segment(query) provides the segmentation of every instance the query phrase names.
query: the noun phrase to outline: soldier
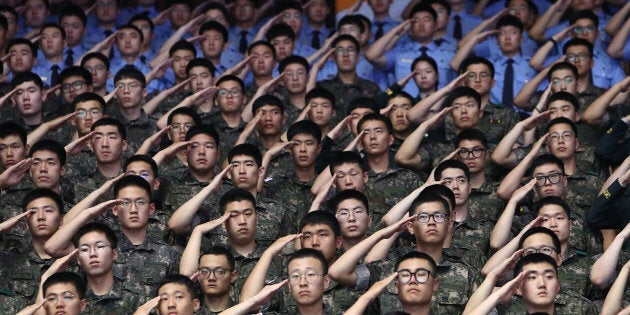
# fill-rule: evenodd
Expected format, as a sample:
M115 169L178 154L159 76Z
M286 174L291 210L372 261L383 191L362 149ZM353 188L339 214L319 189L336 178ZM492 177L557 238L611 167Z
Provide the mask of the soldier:
M253 43L248 47L247 54L249 56L253 56L248 64L252 70L253 80L252 84L247 89L245 94L247 99L251 99L258 89L271 80L272 80L273 70L276 64L276 52L274 47L270 43L261 40Z
M60 312L70 315L78 315L85 311L87 304L85 297L86 291L86 284L79 274L68 272L59 272L50 276L43 284L43 296L46 300L45 309L47 315L57 314Z
M185 142L187 132L193 127L201 124L201 120L198 114L193 109L185 107L180 107L170 112L167 120L168 128L167 137L173 146ZM174 152L169 152L168 156L161 160L159 164L160 172L165 179L170 182L176 182L180 180L182 175L187 171L187 157L185 148L182 147ZM166 152L166 148L161 152Z
M331 205L335 212L336 217L340 227L340 232L343 242L342 250L346 251L364 239L368 230L372 222L372 218L367 199L363 193L353 189L349 189L339 192L331 201Z
M202 253L199 259L199 272L200 276L199 281L201 285L203 304L201 314L214 315L228 308L237 304L237 300L231 298L230 291L236 287L235 282L239 274L239 270L243 273L241 261L239 263L239 269L237 269L235 258L227 248L219 246L215 246Z
M62 93L63 104L58 110L57 114L62 115L73 112L73 100L79 95L84 93L93 91L92 84L92 75L84 68L77 66L68 66L59 75L59 84L61 85L60 89Z
M108 90L107 81L111 74L110 69L110 65L109 60L106 56L99 52L95 52L86 54L81 60L81 66L89 72L92 76L92 85L94 93L104 97L104 96L108 94Z
M324 302L325 289L329 286L331 280L328 274L328 264L321 252L317 250L309 248L305 248L297 251L289 258L287 267L289 282L289 290L297 306L283 310L288 314L329 314L334 313L334 310L329 308Z
M278 68L279 73L284 73L283 79L283 85L276 88L276 93L284 100L285 108L285 115L287 119L287 124L292 125L304 110L307 105L305 98L307 93L307 83L309 75L310 66L308 61L304 57L297 55L289 55L280 62Z
M91 132L91 127L95 122L104 117L106 110L106 104L103 98L98 94L90 92L86 92L75 97L72 102L72 109L77 112L76 116L72 117L70 121L76 130L73 134L72 139L74 141L87 135ZM98 166L93 152L88 145L84 145L78 153L68 154L67 161L67 173L69 177L79 177L86 176L91 173Z
M13 120L21 126L29 133L44 123L55 117L54 113L50 113L44 112L43 104L47 101L48 95L44 90L44 86L40 77L34 73L30 72L25 72L18 75L14 76L12 82L13 87L16 91L11 98L16 107L8 112L3 113L3 120Z

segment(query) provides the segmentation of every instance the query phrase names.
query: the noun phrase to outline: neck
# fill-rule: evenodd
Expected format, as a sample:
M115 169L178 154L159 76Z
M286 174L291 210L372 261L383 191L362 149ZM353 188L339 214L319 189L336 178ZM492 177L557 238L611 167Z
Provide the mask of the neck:
M100 21L102 22L98 22L98 25L104 30L110 30L115 31L113 30L115 26L115 21L109 22L104 22Z
M118 176L121 172L121 161L120 159L118 160L110 163L104 164L106 163L97 163L97 168L102 175L108 178L112 178Z
M254 84L259 87L260 87L269 81L272 80L272 76L270 73L269 75L259 76L254 76Z
M568 254L568 249L569 243L568 245L568 240L561 242L561 252L562 256L566 258Z
M228 243L235 251L243 256L247 256L253 252L255 248L256 244L253 240L250 242L243 244L239 244L232 242L229 241L229 239L228 238Z
M254 19L250 19L252 20L242 21L240 21L236 22L236 25L242 30L248 30L254 26ZM239 35L240 37L240 34Z
M294 166L294 170L297 178L302 182L309 182L314 180L315 176L315 169L314 165L310 165L312 166L304 167Z
M32 126L41 124L43 119L41 112L39 113L34 115L26 116L22 116L22 118L25 124L28 125Z
M212 296L204 295L204 303L207 309L211 312L220 312L226 309L228 305L229 301L229 294L223 294L225 295L217 296Z
M554 304L552 303L548 306L538 306L528 305L526 302L526 308L527 314L539 313L554 314Z
M191 169L189 169L193 177L198 181L203 183L210 182L214 177L214 171L212 167L209 171L198 171Z
M136 53L138 54L121 55L121 59L128 64L133 64L139 57L139 53Z
M298 94L289 94L289 103L301 110L304 109L305 105L305 101L306 91L304 91Z
M331 128L330 124L328 124L324 126L320 126L322 137L322 139L330 132Z
M380 22L381 22L388 18L389 12L387 11L384 12L376 13L374 15L375 20L379 21Z
M127 120L132 121L136 120L140 118L142 114L142 106L138 105L139 106L128 107L122 108L124 107L120 107L120 111L121 113Z
M269 149L274 145L277 143L281 142L281 134L271 135L260 135L259 133L259 140L265 149Z
M516 56L516 54L517 56L519 52L517 49L516 51L510 52L503 52L504 56L506 56L508 58L512 58Z
M309 21L308 23L310 27L314 30L321 30L325 25L325 23L323 22L317 22Z
M420 315L427 315L431 314L430 303L425 303L421 305L407 305L403 304L403 312L405 312L409 314Z
M123 228L122 231L125 237L134 245L140 245L145 242L147 234L147 229L146 227L144 228L129 230Z
M241 122L241 117L239 112L235 112L231 113L221 112L221 115L224 120L230 128L235 128L239 126Z
M301 315L319 315L323 314L323 304L321 300L319 301L314 303L310 305L298 305L297 307Z
M577 84L577 87L578 93L582 93L585 91L589 84L591 79L590 74L590 72L587 72L586 74L579 76Z
M62 61L63 59L63 53L58 55L52 56L45 56L48 61L54 64L55 64Z
M418 38L416 41L422 45L425 46L429 45L435 38L435 33L433 36L429 37L422 38Z
M100 296L104 295L110 292L113 287L114 283L114 279L113 274L111 269L106 274L101 276L93 277L87 276L87 284L89 288L93 291L95 295Z
M435 39L443 38L446 34L446 28L441 28L443 29L436 29L434 36Z
M212 101L210 100L205 100L207 101L203 101L196 104L194 104L198 113L208 113L212 111L213 105Z
M53 258L44 250L44 246L45 242L50 238L45 238L33 237L31 241L31 243L35 251L41 259L48 259Z
M480 107L482 114L485 109L485 107L489 104L490 100L490 95L488 92L487 94L481 95L481 105Z
M570 176L575 174L577 170L576 162L574 157L562 161L563 162L565 171L566 174Z
M455 210L454 208L455 216L455 222L462 222L466 219L468 212L468 204L467 202L461 205L456 205Z
M104 86L99 88L95 88L94 87L93 92L101 96L103 96L107 95L107 93L106 86Z
M354 82L356 78L356 71L352 71L350 72L339 72L338 75L341 80L344 84L350 84Z
M216 65L220 64L221 55L220 54L212 57L204 54L204 57L209 60L214 64L212 65Z
M376 173L381 173L386 171L389 165L389 156L387 152L383 153L378 156L367 156L368 164L371 170L372 170Z
M478 172L480 173L472 174L471 172L471 177L470 181L471 187L475 189L479 189L485 182L486 179L483 171Z
M354 246L363 240L366 237L361 237L359 238L343 238L343 248L345 252L346 252L352 248Z
M425 244L417 243L415 248L419 251L426 253L432 257L435 261L435 262L439 264L442 260L443 252L442 253L443 244Z

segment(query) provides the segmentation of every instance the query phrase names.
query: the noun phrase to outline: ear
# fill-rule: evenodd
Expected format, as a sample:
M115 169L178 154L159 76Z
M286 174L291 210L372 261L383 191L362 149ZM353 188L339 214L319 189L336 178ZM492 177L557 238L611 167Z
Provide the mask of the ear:
M70 121L70 122L72 126L76 126L77 124L77 120L76 116L75 116L71 118Z
M198 299L194 299L193 302L193 308L196 313L197 309L198 311L200 307L200 300Z
M324 276L324 287L325 289L329 287L331 280L330 274L329 276L328 274Z
M265 175L265 168L266 167L262 166L258 168L258 177L261 177Z
M118 215L118 210L116 205L114 205L112 209L112 214L117 217Z
M128 147L128 142L127 140L123 140L123 145L122 150L124 153L127 149Z
M496 82L497 81L493 78L492 77L491 84L490 88L492 89L494 86Z
M82 299L80 302L81 308L80 307L81 312L84 312L87 306L87 302L86 299Z
M557 261L558 259L557 264L558 268L562 265L563 261L563 256L560 252L557 256L558 256Z
M159 189L160 185L161 184L160 179L156 178L155 180L155 184L154 185L153 190L157 190L156 191Z
M230 282L230 283L234 284L237 280L238 276L238 270L234 270L233 272L232 270L232 278Z
M118 258L118 248L114 248L116 249L113 249L113 259L115 262Z
M149 212L150 215L153 215L155 212L155 205L154 203L150 203Z
M61 166L60 171L60 176L64 176L66 172L66 165L62 165L64 166Z
M142 96L145 97L147 96L147 88L145 88L147 87L143 88Z
M368 227L371 227L372 221L372 215L370 215L372 214L368 215Z
M367 183L369 179L369 174L368 172L364 172L363 178L364 180L364 184L368 184Z
M394 140L394 135L392 134L391 133L388 137L388 145L391 146L393 144Z
M439 280L438 278L434 278L433 283L433 291L436 292L438 291L439 287Z
M340 236L339 235L336 239L336 249L342 248L341 247L343 244L343 238Z
M407 222L407 228L408 232L412 235L416 235L414 234L413 223L411 222Z
M320 153L322 148L322 144L320 144L322 143L318 144L318 149L317 147L316 155L320 155L318 154Z

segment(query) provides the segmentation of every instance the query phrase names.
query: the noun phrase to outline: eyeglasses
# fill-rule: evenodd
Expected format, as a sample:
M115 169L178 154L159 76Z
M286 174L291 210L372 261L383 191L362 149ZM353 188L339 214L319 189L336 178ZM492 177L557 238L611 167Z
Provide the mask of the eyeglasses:
M63 303L68 303L73 300L74 300L75 296L75 295L69 292L65 292L61 294L61 299L65 302ZM46 298L47 303L52 304L57 304L59 300L59 299L58 295L54 294L55 295L51 295Z
M428 270L423 268L419 268L412 272L407 269L398 270L397 281L402 284L406 284L410 282L413 276L414 276L416 283L423 284L427 282L430 276L435 276Z
M309 272L305 274L295 273L294 273L289 276L289 281L291 285L296 285L300 283L300 281L303 277L305 278L307 283L310 284L316 284L319 278L324 276L313 272Z
M588 26L584 27L575 27L573 30L574 33L578 35L582 34L583 33L586 35L588 35L594 32L595 28L591 26Z
M102 111L99 109L94 108L94 109L87 110L81 109L77 110L77 117L81 119L84 119L88 114L92 117L102 114Z
M561 139L564 141L571 141L575 136L572 132L568 132L568 131L561 134L557 133L554 133L550 134L548 138L550 142L557 142Z
M101 2L97 2L96 5L97 8L112 8L117 6L116 2L105 2L107 3Z
M83 86L83 85L87 83L87 82L82 80L78 80L68 84L63 84L61 87L62 91L66 94L69 93L71 88L72 88L75 90L80 90Z
M107 247L111 247L111 245L104 243L106 242L101 241L97 241L94 245L90 246L91 245L84 244L79 246L79 254L89 254L93 248L95 252L100 253L104 252Z
M231 90L222 89L218 91L217 94L220 98L227 98L229 94L230 95L234 97L238 97L238 96L242 95L242 91L234 89L232 90Z
M445 221L448 216L448 214L440 212L432 214L424 214L426 213L419 214L417 220L421 223L428 223L431 217L437 223L441 223Z
M566 77L563 79L556 78L551 80L552 85L558 87L556 86L560 86L562 83L563 82L567 84L570 84L574 82L574 78L572 77Z
M306 77L306 73L307 72L299 70L301 71L291 72L286 72L285 76L286 75L288 77L294 77L294 76L298 78L302 78Z
M367 214L367 213L366 209L362 208L355 208L357 209L352 209L350 210L346 209L342 209L337 212L337 216L341 219L347 220L349 219L351 215L356 218L358 218L362 217Z
M194 125L190 124L183 124L185 125L179 124L174 124L170 125L171 130L173 133L177 133L181 131L179 130L183 130L184 132L188 132L192 127Z
M117 88L122 91L126 89L127 88L131 91L133 91L138 89L142 86L138 83L130 83L128 84L120 83L116 85L116 89Z
M217 279L221 279L225 276L227 272L231 271L231 269L227 269L220 267L213 269L212 269L204 267L198 269L200 275L204 277L210 277L211 274L215 274L214 275Z
M148 202L144 200L140 199L138 200L133 201L129 200L123 200L119 205L122 209L126 210L130 210L133 204L134 205L135 205L137 209L144 209L148 206Z
M352 55L356 54L357 50L356 48L352 47L344 48L340 47L335 49L335 54L338 55L342 55L346 53L349 55Z
M559 182L561 178L564 174L560 173L551 173L553 174L545 175L540 175L533 177L537 180L535 184L537 187L541 187L545 185L547 181L548 180L550 184L555 184Z
M467 79L469 81L473 81L477 79L478 78L481 80L485 80L489 78L490 77L490 73L486 72L474 73L476 72L472 72L468 74Z
M136 175L141 177L146 180L148 180L148 178L152 177L152 174L147 171L141 171L139 174L133 171L130 171L125 174L127 175Z
M94 72L101 72L106 70L106 67L103 65L97 65L93 67L90 66L84 67L84 69L91 73Z
M300 14L296 14L286 13L282 15L283 19L288 20L292 19L295 20L302 20L302 15Z
M551 255L552 253L557 252L556 248L552 246L546 245L545 245L538 248L534 248L532 247L524 249L523 254L523 256L525 256L536 253L542 253L547 255Z
M477 158L481 156L483 152L487 151L484 148L476 147L471 150L469 150L465 148L460 149L458 153L461 158L464 159L468 158L471 154L473 157L473 158Z
M525 11L525 12L529 11L529 7L524 5L520 6L510 6L508 9L510 14L513 15L517 12L520 12Z
M567 60L570 62L574 62L579 59L579 61L583 61L588 58L590 57L590 55L585 53L580 53L578 54L568 54L567 56Z

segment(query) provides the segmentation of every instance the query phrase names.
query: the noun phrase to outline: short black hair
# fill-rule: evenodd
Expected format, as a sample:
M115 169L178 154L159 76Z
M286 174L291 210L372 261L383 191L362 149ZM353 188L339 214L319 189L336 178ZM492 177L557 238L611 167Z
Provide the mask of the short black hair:
M572 38L563 45L563 54L566 55L568 50L568 48L575 46L583 46L587 47L588 50L591 57L593 56L594 47L592 43L591 44L588 40L581 38Z
M199 115L194 109L187 107L179 107L181 108L177 108L171 112L167 118L167 125L171 124L174 117L178 115L184 115L188 116L192 118L195 125L198 125L202 123L201 119Z
M315 98L323 98L328 100L331 104L334 109L336 109L335 98L334 94L328 90L322 87L317 87L316 85L316 87L307 92L305 98L307 105L311 100ZM284 59L286 60L288 57Z
M548 122L545 129L545 133L548 133L550 128L555 125L560 124L565 124L569 125L574 133L575 137L578 138L578 132L577 125L571 120L567 118L563 117L557 117Z
M445 0L430 0L426 1L423 1L424 3L429 5L436 4L437 4L445 8L447 12L447 14L449 17L452 10L452 9L449 3Z
M398 269L401 263L406 260L413 259L423 259L427 261L428 261L431 268L430 272L431 272L432 276L437 277L437 264L433 258L429 255L423 252L417 251L418 250L413 250L404 255L399 257L396 262L395 265L395 269Z
M82 236L88 233L93 232L98 232L104 234L112 249L116 249L117 245L118 239L115 233L110 227L103 223L97 222L91 222L79 228L77 232L73 235L73 244L77 249L79 246L79 241Z
M17 37L17 38L12 39L7 45L4 52L8 54L10 49L14 46L19 45L24 45L28 46L31 51L33 57L37 57L37 46L34 44L29 40L21 37Z
M393 129L391 121L385 116L379 113L369 113L365 115L359 120L359 121L357 125L357 132L360 132L362 127L366 122L371 121L380 121L384 123L388 132L388 134L392 135L393 133Z
M293 41L295 41L295 39L296 35L292 29L288 24L284 23L280 23L274 25L270 28L269 29L265 35L267 40L270 44L272 40L278 37L285 36L289 38Z
M8 22L5 16L0 14L0 28L3 28L5 31L8 30Z
M204 14L211 10L219 10L223 14L226 19L226 23L228 18L230 17L226 8L222 3L216 2L210 2L206 4L201 4L205 7L203 11Z
M72 109L76 109L77 104L86 102L91 101L95 101L99 103L103 112L105 112L106 108L106 104L102 96L92 92L85 92L76 96L72 103Z
M231 149L228 154L228 162L231 163L234 157L244 155L253 158L257 165L257 167L262 167L262 154L258 148L254 145L249 143L244 143L235 146Z
M444 185L438 184L434 184L426 187L421 191L420 195L427 194L436 194L444 198L448 202L449 208L449 214L453 209L455 207L456 203L455 195L451 189Z
M566 61L562 61L557 63L552 66L548 72L547 77L548 81L552 82L551 81L553 72L561 70L569 70L574 76L577 81L578 75L578 71L576 67L572 64Z
M139 35L141 44L143 41L144 43L144 35L140 29L136 26L132 24L128 23L128 24L121 25L117 30L118 31L125 29L130 29L137 32Z
M211 61L205 58L197 58L193 59L187 64L186 69L186 75L188 76L190 75L190 71L195 67L203 67L207 69L213 77L216 71L216 69L214 65L213 65ZM174 44L172 48L176 46Z
M342 26L347 25L354 25L358 27L361 34L365 32L365 26L361 20L357 15L346 15L340 20L339 21L337 25L337 30L339 30Z
M66 152L64 146L57 141L52 139L43 139L32 145L29 151L29 156L32 157L33 153L40 151L49 151L55 153L58 159L61 166L66 165Z
M566 101L570 103L574 108L577 114L577 111L578 113L580 107L579 102L576 96L568 92L563 91L559 91L549 96L547 100L547 108L553 102L560 100Z
M196 48L193 44L186 40L183 39L176 42L170 47L169 52L169 57L173 57L172 56L176 51L181 50L185 50L191 52L193 56L196 56L197 54Z
M85 297L87 285L83 278L79 274L72 272L62 271L53 274L45 280L42 287L44 298L46 298L46 292L48 288L56 284L64 284L68 283L74 286L80 300L83 300Z
M219 135L215 128L209 125L203 124L198 124L194 126L186 133L185 140L188 141L193 137L199 134L204 134L209 136L214 139L218 148L220 141Z
M377 102L372 98L364 96L360 96L355 98L349 103L346 111L346 115L350 115L353 110L360 108L364 108L371 109L374 113L378 113L379 111L379 106Z
M469 179L470 181L470 172L468 166L462 162L457 160L446 160L442 162L436 167L434 174L434 177L436 181L440 181L442 178L442 172L447 169L453 168L455 169L459 169L463 171L468 181Z
M460 143L465 140L475 140L480 142L484 148L488 148L487 143L487 138L484 132L478 129L472 128L465 128L460 131L455 137L453 141L455 146L455 147L459 147Z
M359 154L353 151L338 151L333 153L330 160L329 169L331 174L334 175L334 169L338 166L345 164L357 164L361 169L364 172L368 171L368 168Z
M522 34L524 27L523 22L517 17L509 14L502 17L497 21L496 28L497 30L503 27L508 26L513 26L519 29L519 30Z
M587 19L591 20L594 24L596 30L598 29L599 25L599 17L591 10L581 10L574 12L569 18L569 23L572 25L576 23L578 19Z
M40 90L43 90L43 84L42 80L40 76L32 72L26 72L15 75L12 81L12 87L14 88L21 84L28 82L32 82L39 87Z
M114 79L114 84L115 84L121 80L126 79L133 79L139 81L142 87L142 88L146 88L147 82L146 83L146 78L143 73L134 66L124 66L115 74Z
M185 286L192 299L198 299L198 295L193 282L189 277L179 274L169 274L165 276L155 288L154 296L158 296L158 293L161 287L171 283Z
M542 263L547 263L553 266L554 270L557 275L557 264L555 260L550 256L543 253L535 253L521 257L517 263L516 263L514 271L516 275L520 274L523 270L525 266L529 264Z
M140 21L148 22L150 30L153 32L155 28L155 24L153 22L151 18L144 14L135 14L127 23L133 25L133 22Z
M78 66L69 66L62 70L60 74L59 75L59 82L63 82L65 80L70 77L76 76L80 77L85 81L87 85L92 85L93 82L92 77L89 71L88 72L85 68Z
M242 79L237 76L229 74L230 75L223 75L215 82L215 86L219 86L222 83L228 81L234 81L238 83L241 88L241 91L244 91L245 89L244 83Z
M321 143L321 136L322 138L321 128L316 124L310 120L302 120L294 123L290 126L287 132L287 139L292 142L293 137L299 134L306 134L314 137L318 144Z
M463 60L461 64L459 69L459 73L462 74L466 72L468 67L472 65L478 64L482 64L488 67L491 77L494 78L495 72L494 64L487 59L482 57L475 56L471 56Z
M108 71L110 70L110 62L108 58L103 54L99 52L91 52L93 53L88 53L82 57L80 66L85 68L85 66L86 62L92 59L97 59L101 61L105 66Z
M543 207L547 205L557 205L561 207L564 211L567 217L567 218L571 218L571 209L569 205L563 198L556 196L547 196L538 201L534 204L535 213L538 213L541 209Z
M148 164L151 168L154 177L157 178L159 177L159 171L157 163L150 156L143 154L136 154L125 160L123 167L123 170L126 172L127 167L132 163L135 162L143 162Z
M284 114L284 105L281 99L274 95L270 94L264 94L256 99L253 104L252 107L252 114L255 116L258 109L263 106L267 105L274 106L279 108L281 113Z
M200 257L199 255L198 263L200 262L202 257L207 255L224 256L225 256L227 260L230 267L230 269L235 270L235 260L234 256L226 247L222 246L211 246L211 247L201 253Z
M282 73L288 65L293 64L299 64L303 66L307 72L310 70L310 66L308 62L304 57L297 55L289 55L281 61L280 62L278 67L279 73Z
M443 107L451 107L455 100L461 97L469 97L473 98L476 102L479 109L481 105L481 98L480 94L471 87L463 86L458 86L450 92L446 98L443 103Z
M225 42L227 42L228 38L228 31L223 24L220 23L215 21L209 21L207 22L206 22L199 28L198 35L201 35L206 32L211 31L215 31L222 35L224 43Z
M359 42L356 38L351 35L346 34L342 34L333 40L330 47L333 48L340 42L343 41L350 41L353 45L357 51L359 51L361 47L360 43Z
M221 197L219 201L219 205L222 212L224 213L227 209L227 205L233 202L245 201L249 201L253 206L256 211L256 202L255 198L249 191L239 188L234 188L224 193Z
M303 10L302 4L296 1L289 0L285 0L283 1L276 2L277 7L277 11L276 11L278 14L286 10L290 9L294 9L300 12L302 14Z
M64 213L64 204L61 196L55 192L49 189L43 188L36 188L31 190L24 196L22 204L22 208L25 212L29 203L37 199L43 198L47 198L53 200L57 207L59 215Z
M429 64L432 67L436 74L436 89L438 85L438 83L439 71L437 63L433 58L427 55L423 55L414 59L411 65L410 71L412 72L416 70L415 69L416 65L420 62L425 62Z
M528 172L530 176L533 176L534 172L534 170L538 167L543 165L552 164L558 166L563 174L565 173L564 165L562 161L557 157L551 154L547 153L535 157L531 164Z
M559 239L557 235L551 230L547 228L540 226L535 226L526 231L519 240L518 249L522 249L525 240L532 235L537 234L545 234L551 237L554 248L557 253L560 253L561 249L561 244Z
M316 225L325 225L330 227L335 237L340 237L340 227L338 222L336 218L332 213L326 211L320 210L312 211L308 213L300 220L299 227L299 232L301 232L305 226Z
M259 41L254 42L249 45L247 52L248 55L251 55L254 48L258 46L264 46L270 49L274 60L276 59L276 52L274 46L272 45L268 42L263 40L259 40Z
M18 136L21 141L23 146L27 146L27 134L23 127L12 121L7 121L7 122L0 124L0 139L6 138L10 136Z
M40 28L39 35L41 35L44 29L49 28L55 28L60 31L61 35L63 40L65 40L67 36L66 35L65 29L61 27L58 23L52 22L47 22Z
M418 207L422 205L422 204L435 202L441 204L448 215L450 215L450 207L446 199L440 195L435 193L421 193L413 201L409 208L408 212L410 216L415 215Z
M340 203L346 200L353 199L360 201L364 205L367 212L370 213L369 204L367 197L361 192L353 189L348 189L337 193L329 203L335 212Z
M119 120L109 117L104 117L94 122L94 123L91 128L91 131L95 131L96 128L102 126L115 126L122 139L126 141L127 137L126 131L124 126Z
M137 187L143 189L147 195L150 201L152 197L152 189L149 183L143 178L137 175L126 175L116 182L113 189L114 197L117 198L119 192L123 189L129 187Z
M416 13L421 12L426 12L430 14L435 22L437 19L437 12L428 3L424 2L421 2L413 6L409 14L410 18L413 18Z
M325 258L321 251L311 248L301 248L293 253L289 258L287 262L287 268L290 263L294 260L304 258L315 258L320 262L322 266L323 276L326 276L328 273L328 263Z

